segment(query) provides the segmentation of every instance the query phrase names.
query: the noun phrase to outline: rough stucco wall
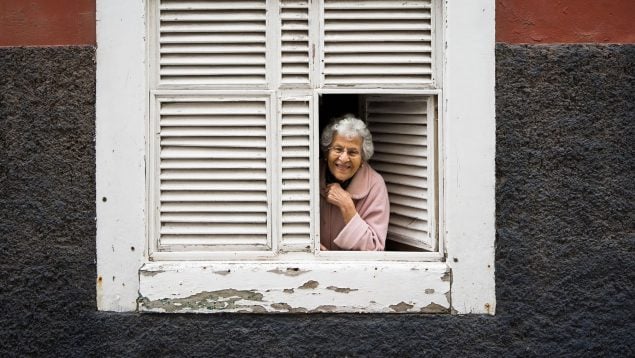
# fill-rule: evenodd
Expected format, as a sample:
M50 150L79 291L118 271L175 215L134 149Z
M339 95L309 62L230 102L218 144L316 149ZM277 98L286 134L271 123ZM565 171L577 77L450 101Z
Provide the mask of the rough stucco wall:
M329 356L416 356L541 356L571 354L577 356L634 356L633 286L635 269L633 221L634 184L633 121L635 113L635 46L497 46L497 235L496 272L498 311L495 316L358 315L202 315L116 314L95 311L94 104L94 49L85 48L0 49L0 241L0 355L75 356Z

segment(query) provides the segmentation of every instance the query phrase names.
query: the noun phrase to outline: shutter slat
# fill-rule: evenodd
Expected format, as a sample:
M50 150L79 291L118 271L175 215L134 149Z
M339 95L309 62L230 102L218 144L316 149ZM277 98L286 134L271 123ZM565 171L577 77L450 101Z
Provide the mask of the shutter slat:
M170 10L162 10L160 18L162 24L165 22L197 22L202 23L223 21L221 22L230 21L259 21L264 23L266 20L265 16L265 11L261 10L241 10L223 11L203 10L189 9L187 10L174 11Z
M238 136L246 136L261 137L266 134L265 128L249 127L214 128L204 127L167 127L162 130L161 137L180 136L194 136L199 137L199 136L222 137L235 135ZM238 141L241 139L235 139Z
M352 52L350 53L341 53L329 54L326 59L331 64L357 64L390 63L398 65L399 64L416 64L424 62L430 62L430 56L422 53L407 53L402 57L395 57L394 54L390 54L373 52L362 54Z
M175 159L177 160L163 159L160 164L160 169L244 169L259 169L266 168L266 161L262 159L260 160L245 160L245 159L238 161L234 159L225 160L221 159L212 160Z
M373 132L373 139L377 146L383 146L387 147L389 146L384 144L397 144L412 145L416 146L419 145L423 146L427 145L427 141L425 137L419 136L402 135L386 134L380 134L382 133L374 134ZM416 148L412 148L413 150L417 150ZM410 148L409 146L405 148Z
M234 193L222 191L219 187L219 190L214 192L208 191L203 192L183 191L163 191L161 194L161 198L162 202L187 202L185 201L194 202L225 201L225 202L252 201L267 201L267 196L265 191L259 192L246 192Z
M198 54L219 54L232 53L236 54L247 53L264 53L266 49L264 44L184 44L163 44L160 49L161 54L179 54L183 55Z
M254 32L262 32L266 31L266 24L263 22L235 22L237 21L228 22L222 21L201 23L191 22L186 22L180 19L176 22L172 23L168 22L161 25L161 31L163 34L168 33L229 33L233 32L237 33Z
M163 180L242 180L246 178L254 180L266 180L267 177L266 170L244 169L207 169L209 170L194 169L182 170L174 169L161 170L160 179Z
M203 115L187 115L173 116L165 115L163 118L161 123L162 127L225 127L231 120L231 125L234 126L247 127L260 126L264 124L262 118L258 116L254 116L242 115L239 121L237 121L225 116Z
M160 189L164 191L219 191L238 190L248 192L255 191L262 192L267 190L266 180L252 181L242 181L238 180L234 181L209 180L170 180L166 179L161 182Z
M183 247L193 250L203 247L215 247L222 246L225 248L238 250L247 245L253 247L262 247L263 243L266 239L266 235L210 235L206 234L188 235L183 235L165 234L162 239L162 245L178 248Z
M195 159L199 158L204 159L237 159L266 158L266 152L261 148L241 148L237 146L232 148L207 148L185 147L166 147L162 150L160 158L171 159Z
M430 19L431 15L430 12L424 9L419 11L405 11L402 9L392 9L384 8L380 10L376 10L369 8L361 9L354 10L355 19L362 20L400 20L423 19ZM351 10L339 10L327 9L324 13L324 18L330 20L347 19L351 18Z
M431 6L429 0L418 0L420 1L412 0L389 1L381 0L344 0L330 1L326 0L323 6L327 9L388 9L392 8L401 9L429 9Z
M265 2L258 0L225 1L217 0L213 1L205 0L195 0L191 1L175 0L162 0L160 3L160 10L181 10L196 9L200 10L211 9L213 10L218 9L266 9L266 5Z
M428 128L424 125L418 124L420 125L412 124L414 125L380 123L382 124L371 123L369 126L372 133L399 134L407 134L413 136L425 136Z
M242 235L240 234L251 235L256 234L265 235L267 234L267 230L266 226L259 223L254 224L248 223L249 217L247 216L242 218L242 224L238 225L231 223L169 223L165 223L162 225L160 230L161 234L177 235L182 234L196 235L197 234L203 235L216 234L225 235L229 234Z
M425 65L421 66L394 64L379 64L375 65L369 64L330 64L325 67L324 71L325 75L336 75L345 76L354 73L359 76L368 75L379 75L383 74L396 75L416 75L431 74L432 72L431 68Z
M422 167L426 167L427 163L427 158L423 155L417 156L413 156L397 154L392 154L378 153L373 156L373 160L386 163L392 163Z
M162 214L161 218L163 222L186 223L230 223L234 222L241 223L245 222L256 223L266 223L267 219L266 212L262 213L241 213L239 216L232 213L222 212L201 213L199 212L175 212L173 213L166 213Z
M408 165L404 165L391 163L386 163L378 161L373 161L373 167L379 171L394 174L408 175L423 178L427 178L427 169L418 167L413 167Z
M330 43L326 44L325 52L329 55L341 53L359 54L361 55L379 53L431 53L431 47L429 43L413 42L405 42L401 43L397 42L389 43L382 43L379 48L376 42L359 42L346 42Z
M427 196L427 192L426 188L420 188L404 185L389 183L385 186L387 186L389 193L396 194L404 196L411 196L411 197L425 200Z
M254 212L267 213L268 207L266 202L261 201L259 202L234 202L232 206L222 202L167 202L162 204L160 209L161 213L190 213L194 212L199 213L213 213L218 212L233 213L237 212L242 213L250 213Z

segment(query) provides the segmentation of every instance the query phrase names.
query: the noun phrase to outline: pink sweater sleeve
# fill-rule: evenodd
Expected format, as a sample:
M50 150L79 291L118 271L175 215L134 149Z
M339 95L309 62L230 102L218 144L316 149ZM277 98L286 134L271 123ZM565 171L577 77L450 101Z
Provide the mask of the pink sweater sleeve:
M385 184L381 181L374 184L366 198L356 204L357 213L344 227L333 241L337 246L343 250L351 250L380 251L384 250L388 226L390 209L387 191Z

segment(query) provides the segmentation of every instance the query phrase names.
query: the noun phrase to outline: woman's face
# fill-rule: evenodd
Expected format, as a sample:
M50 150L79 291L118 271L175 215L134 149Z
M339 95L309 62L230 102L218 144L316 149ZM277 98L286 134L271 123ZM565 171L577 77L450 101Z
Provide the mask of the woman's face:
M338 181L342 182L348 180L355 174L362 164L362 137L354 137L349 139L336 133L329 147L327 158L328 166L331 173Z

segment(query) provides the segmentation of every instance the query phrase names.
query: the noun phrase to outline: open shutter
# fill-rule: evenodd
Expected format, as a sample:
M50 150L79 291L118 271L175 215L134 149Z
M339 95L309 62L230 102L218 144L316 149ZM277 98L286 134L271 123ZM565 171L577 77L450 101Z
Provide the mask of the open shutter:
M281 180L281 227L280 231L282 240L281 251L310 251L313 247L311 224L312 193L311 186L312 182L311 163L312 114L311 97L289 97L283 96L280 101L280 113L281 117L280 126Z
M158 10L159 20L155 26L158 33L158 45L159 61L158 65L159 83L167 85L214 85L225 86L248 85L266 85L266 35L267 31L266 10L266 0L231 0L203 1L159 0Z
M324 0L323 9L323 34L322 38L323 82L324 86L397 87L426 85L432 83L432 21L431 0Z
M310 82L309 71L309 7L308 0L280 0L281 42L281 84L286 85L309 87Z
M375 153L370 162L371 166L381 174L388 188L391 210L388 233L388 239L428 250L436 250L435 217L435 167L434 102L432 96L405 96L383 95L367 97L365 101L365 111L367 123L372 134L375 147Z
M206 97L160 97L156 103L158 137L155 144L159 151L158 166L158 198L156 202L158 214L159 251L223 250L262 250L271 248L270 231L267 134L269 114L269 97L236 97L226 96L215 98Z

